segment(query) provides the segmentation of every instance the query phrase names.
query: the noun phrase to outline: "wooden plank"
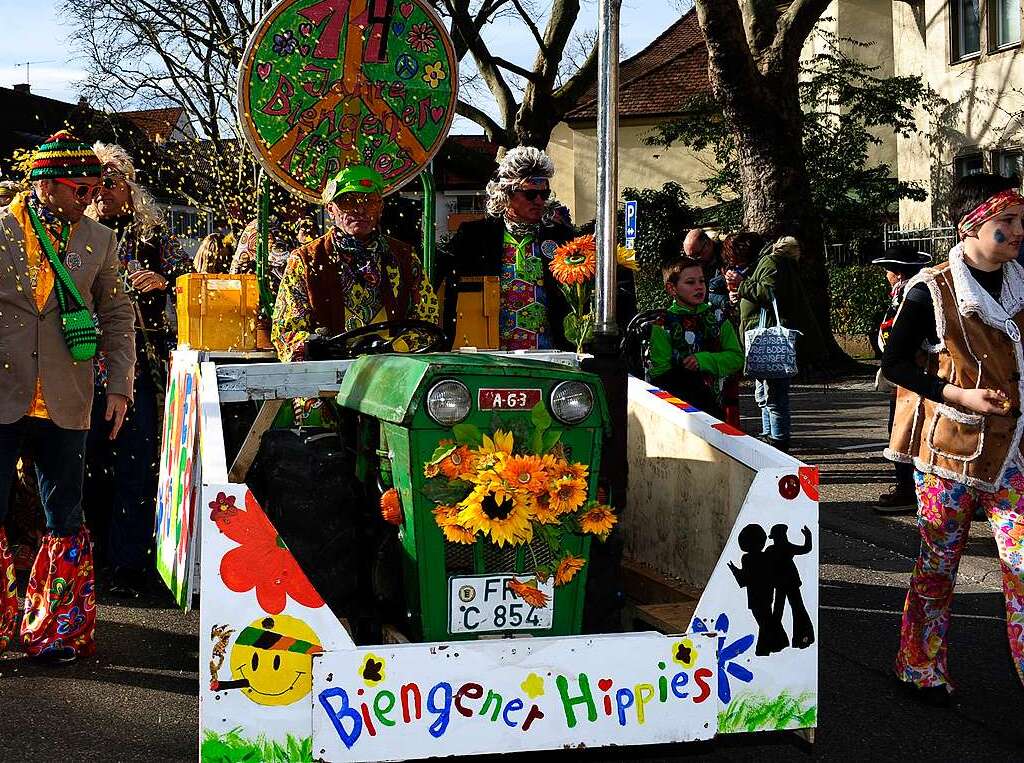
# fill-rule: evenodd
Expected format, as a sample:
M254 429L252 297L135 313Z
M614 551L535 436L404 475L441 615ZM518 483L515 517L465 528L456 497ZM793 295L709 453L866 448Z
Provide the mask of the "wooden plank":
M680 603L664 604L636 605L633 613L635 619L648 624L660 632L667 634L680 634L689 632L693 615L698 602L694 600Z
M262 405L234 460L229 473L229 481L233 483L243 483L258 451L262 436L269 429L285 401L281 400L265 400Z
M404 644L411 643L409 639L395 626L391 624L385 624L382 629L382 640L384 644Z
M677 579L668 577L649 566L630 558L624 558L621 563L621 568L623 587L626 596L632 600L644 604L662 604L699 599L702 591Z
M221 402L240 402L248 400L266 400L336 396L345 372L356 361L352 360L331 360L284 363L230 364L217 366L217 380Z

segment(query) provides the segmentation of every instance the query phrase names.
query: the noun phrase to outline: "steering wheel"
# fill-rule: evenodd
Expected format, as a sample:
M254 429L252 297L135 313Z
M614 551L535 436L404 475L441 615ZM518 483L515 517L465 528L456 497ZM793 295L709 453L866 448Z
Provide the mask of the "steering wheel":
M667 309L654 309L637 314L630 322L625 331L621 346L621 351L626 361L627 368L630 373L640 378L644 378L646 370L646 357L650 335L650 330L653 325L663 325L668 314Z
M448 345L448 338L444 331L435 324L420 320L410 319L387 321L369 324L328 338L311 336L306 345L306 360L337 360L352 359L366 354L405 353L419 354L440 351Z

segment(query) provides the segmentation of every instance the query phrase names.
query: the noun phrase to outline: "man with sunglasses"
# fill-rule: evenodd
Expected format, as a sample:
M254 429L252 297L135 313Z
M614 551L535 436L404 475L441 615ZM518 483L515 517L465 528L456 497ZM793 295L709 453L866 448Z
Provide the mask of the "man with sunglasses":
M496 178L487 185L487 218L463 224L448 244L444 266L448 283L445 301L445 328L459 346L459 338L455 337L456 307L459 290L479 290L479 284L464 280L470 277L498 276L500 289L499 348L503 350L542 350L568 346L562 325L569 308L548 267L556 248L574 236L565 208L551 202L550 180L555 170L552 160L539 148L520 146L507 152L499 165Z
M296 249L289 257L277 296L271 330L271 338L282 361L297 361L306 358L309 344L374 323L392 320L419 319L437 323L438 302L418 257L408 244L382 234L379 227L382 212L384 180L375 170L362 166L352 165L340 171L327 185L323 193L326 213L331 225L326 234Z
M21 647L32 657L65 663L95 652L95 589L91 538L83 523L82 500L85 449L93 401L93 363L73 360L62 326L65 310L57 294L76 293L98 322L99 348L107 358L110 376L101 413L110 426L109 437L116 438L130 404L135 361L133 309L120 284L115 236L109 229L82 215L98 189L101 164L92 149L63 130L49 138L34 153L30 170L31 190L18 195L0 214L0 315L0 351L3 380L0 395L0 497L0 523L4 516L17 460L23 449L35 462L47 527L29 579L20 631ZM0 653L14 640L17 602L13 568L4 532L0 528Z

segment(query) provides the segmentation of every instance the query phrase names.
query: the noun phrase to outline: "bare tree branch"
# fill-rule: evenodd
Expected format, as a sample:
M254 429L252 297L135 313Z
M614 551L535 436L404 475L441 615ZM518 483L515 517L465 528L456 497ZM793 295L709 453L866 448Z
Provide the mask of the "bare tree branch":
M779 19L775 39L765 57L765 66L776 71L783 67L788 68L797 63L804 42L829 4L829 0L794 0Z
M508 141L507 131L486 113L477 107L467 102L460 100L456 102L456 113L472 121L482 127L489 140L504 146Z

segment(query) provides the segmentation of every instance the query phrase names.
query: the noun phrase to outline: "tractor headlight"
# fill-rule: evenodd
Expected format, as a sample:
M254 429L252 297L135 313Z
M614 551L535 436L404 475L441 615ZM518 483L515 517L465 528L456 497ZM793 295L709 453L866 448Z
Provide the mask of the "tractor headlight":
M443 426L451 426L460 422L469 415L471 404L471 395L466 385L459 381L450 379L441 381L433 385L428 392L426 399L427 412L431 419Z
M594 401L593 392L587 384L576 381L563 381L555 386L551 394L550 403L551 410L556 419L565 424L573 425L585 419L592 412Z

